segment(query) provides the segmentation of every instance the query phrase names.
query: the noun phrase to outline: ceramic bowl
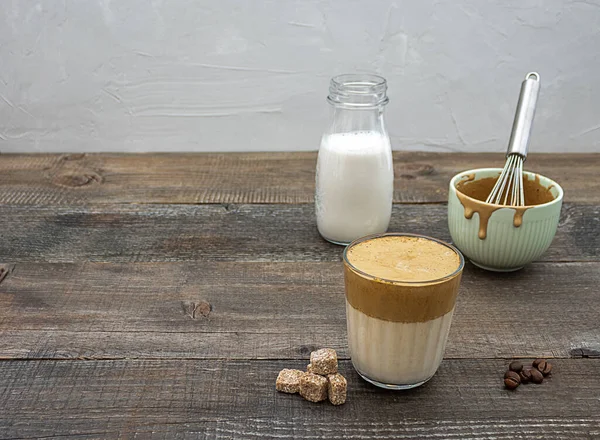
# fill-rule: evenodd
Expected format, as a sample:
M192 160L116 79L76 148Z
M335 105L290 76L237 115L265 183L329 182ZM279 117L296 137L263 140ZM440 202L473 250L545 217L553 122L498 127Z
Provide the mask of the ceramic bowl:
M458 174L451 179L449 190L448 211L448 223L452 239L456 247L477 266L491 271L514 271L540 258L550 245L555 235L559 221L563 198L563 190L557 183L543 176L525 171L523 178L532 180L537 176L541 185L549 189L555 199L547 203L521 208L487 204L462 194L463 199L467 198L470 206L475 208L471 214L465 208L458 197L457 184L462 180L475 180L498 176L503 169L488 168L465 171ZM493 210L489 218L486 230L482 233L478 208L483 208L482 212ZM472 218L466 218L470 214Z

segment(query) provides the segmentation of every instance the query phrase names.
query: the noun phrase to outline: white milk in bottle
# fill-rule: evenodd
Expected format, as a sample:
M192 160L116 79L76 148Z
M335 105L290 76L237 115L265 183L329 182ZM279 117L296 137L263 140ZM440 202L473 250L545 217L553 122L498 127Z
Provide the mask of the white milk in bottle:
M386 231L390 221L393 197L393 165L390 141L384 125L383 107L388 101L386 94L387 87L384 79L373 75L342 75L332 79L328 100L334 107L330 128L323 135L318 157L316 176L316 216L319 233L327 240L337 244L346 244L363 236Z

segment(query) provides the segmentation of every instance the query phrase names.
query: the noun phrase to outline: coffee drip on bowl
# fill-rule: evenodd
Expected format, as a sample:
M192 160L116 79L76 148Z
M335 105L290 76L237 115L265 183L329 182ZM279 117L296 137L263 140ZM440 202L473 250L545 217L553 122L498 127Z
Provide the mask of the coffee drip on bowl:
M523 186L525 197L525 206L500 205L488 203L485 200L498 179L498 177L486 177L475 181L475 172L464 177L456 184L457 196L464 208L464 215L466 219L471 219L476 211L479 216L479 226L478 237L483 240L487 235L487 228L489 220L492 214L499 209L509 207L515 211L513 219L513 226L519 228L522 224L524 213L532 207L550 202L555 198L551 191L552 186L548 187L544 187L540 182L540 177L536 174L533 180L529 180L526 176L523 181Z

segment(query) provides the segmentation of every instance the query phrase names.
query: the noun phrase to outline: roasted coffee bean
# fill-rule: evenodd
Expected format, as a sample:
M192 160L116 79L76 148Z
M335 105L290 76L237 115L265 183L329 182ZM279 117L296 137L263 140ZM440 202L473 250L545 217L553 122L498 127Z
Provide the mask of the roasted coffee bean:
M513 371L507 371L505 374L504 383L506 387L507 388L512 390L517 388L520 384L520 379L519 374Z
M537 368L543 375L543 376L547 376L551 373L552 369L552 364L545 362L544 364L545 364L543 368L542 365L542 364L539 364Z
M535 368L537 368L540 363L545 362L545 360L540 358L537 359L536 359L532 362L532 366Z
M542 374L538 369L534 368L530 370L531 376L531 382L538 384L542 383L544 378Z
M519 361L512 361L509 366L509 370L519 373L523 368L523 364Z
M531 368L524 368L519 372L520 380L521 378L521 383L525 384L531 381L532 376L531 373Z
M543 372L546 367L547 363L545 360L541 360L541 361L536 364L538 365L535 365L535 369L536 368L541 372Z

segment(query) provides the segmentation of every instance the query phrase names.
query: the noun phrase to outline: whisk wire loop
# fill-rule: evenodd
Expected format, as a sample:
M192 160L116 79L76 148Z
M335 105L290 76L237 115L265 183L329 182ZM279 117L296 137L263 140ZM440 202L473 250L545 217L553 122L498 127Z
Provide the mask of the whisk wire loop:
M523 175L523 157L517 154L510 154L503 169L490 194L486 200L487 203L509 206L524 206L525 202L524 198Z

